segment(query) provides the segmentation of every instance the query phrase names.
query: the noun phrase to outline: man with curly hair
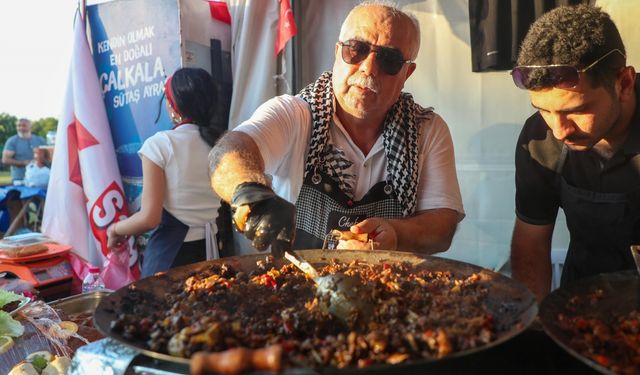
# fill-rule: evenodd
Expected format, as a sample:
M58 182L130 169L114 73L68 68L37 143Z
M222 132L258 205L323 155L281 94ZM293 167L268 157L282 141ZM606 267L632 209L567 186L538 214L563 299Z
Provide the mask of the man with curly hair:
M541 300L549 291L551 280L551 241L559 206L564 211L570 236L570 243L560 285L595 274L635 268L629 245L640 244L640 115L637 102L639 89L634 68L626 65L625 48L618 30L608 14L593 6L580 5L556 8L542 16L533 24L523 42L516 66L511 73L516 86L527 90L536 113L527 119L519 137L516 150L516 219L512 241L511 257L513 277L527 284Z

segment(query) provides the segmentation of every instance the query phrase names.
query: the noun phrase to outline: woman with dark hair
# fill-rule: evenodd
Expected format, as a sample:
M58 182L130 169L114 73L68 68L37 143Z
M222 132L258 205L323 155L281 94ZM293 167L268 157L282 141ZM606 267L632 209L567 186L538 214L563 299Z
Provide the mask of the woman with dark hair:
M142 264L142 278L173 267L219 257L218 246L216 239L216 219L221 200L212 190L209 183L207 156L216 141L223 131L218 109L218 102L216 86L210 74L200 68L183 68L176 71L165 83L166 106L174 126L172 130L161 131L148 138L139 151L143 170L143 185L141 209L130 217L111 225L107 230L109 247L118 249L128 236L140 234L156 228L146 246Z

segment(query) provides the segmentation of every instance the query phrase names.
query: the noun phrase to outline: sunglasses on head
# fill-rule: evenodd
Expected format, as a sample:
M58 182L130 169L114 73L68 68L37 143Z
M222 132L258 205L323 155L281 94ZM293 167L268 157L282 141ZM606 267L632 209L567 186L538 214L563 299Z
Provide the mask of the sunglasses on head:
M355 40L348 40L344 42L338 42L342 48L342 58L345 63L350 64L357 64L365 60L372 51L376 54L376 64L383 72L389 75L396 75L401 69L403 65L415 62L411 60L405 60L400 50L393 48L376 46L363 41Z
M553 87L563 89L574 88L578 85L580 78L580 73L584 73L615 52L619 53L623 58L627 57L618 49L613 49L583 69L578 69L574 66L563 64L539 65L529 65L517 66L510 72L516 87L526 90Z

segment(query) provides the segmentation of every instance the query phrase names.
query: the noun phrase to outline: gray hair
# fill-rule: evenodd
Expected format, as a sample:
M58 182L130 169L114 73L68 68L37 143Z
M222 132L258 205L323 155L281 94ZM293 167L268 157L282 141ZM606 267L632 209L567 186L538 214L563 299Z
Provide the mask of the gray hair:
M23 123L21 122L25 122L29 124L33 123L30 121L32 120L30 120L26 118L21 118L17 120L16 124Z
M383 7L394 17L405 17L410 20L414 27L415 41L415 47L412 55L409 59L414 60L417 56L420 46L420 27L418 19L411 13L402 10L399 6L396 1L388 0L363 0L350 11L349 14L362 7L371 6L378 6ZM339 37L341 41L345 30L345 22L343 22L340 31Z

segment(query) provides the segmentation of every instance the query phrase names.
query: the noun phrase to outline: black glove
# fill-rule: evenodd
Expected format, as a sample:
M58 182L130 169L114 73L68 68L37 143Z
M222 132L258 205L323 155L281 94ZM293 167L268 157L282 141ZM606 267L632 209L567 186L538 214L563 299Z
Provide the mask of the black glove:
M295 206L277 195L268 187L262 184L254 182L246 182L237 186L233 194L231 201L234 223L240 232L243 232L257 250L264 251L270 244L272 255L277 258L283 257L285 251L290 251L295 234ZM249 212L245 215L239 214L245 205L248 206Z

